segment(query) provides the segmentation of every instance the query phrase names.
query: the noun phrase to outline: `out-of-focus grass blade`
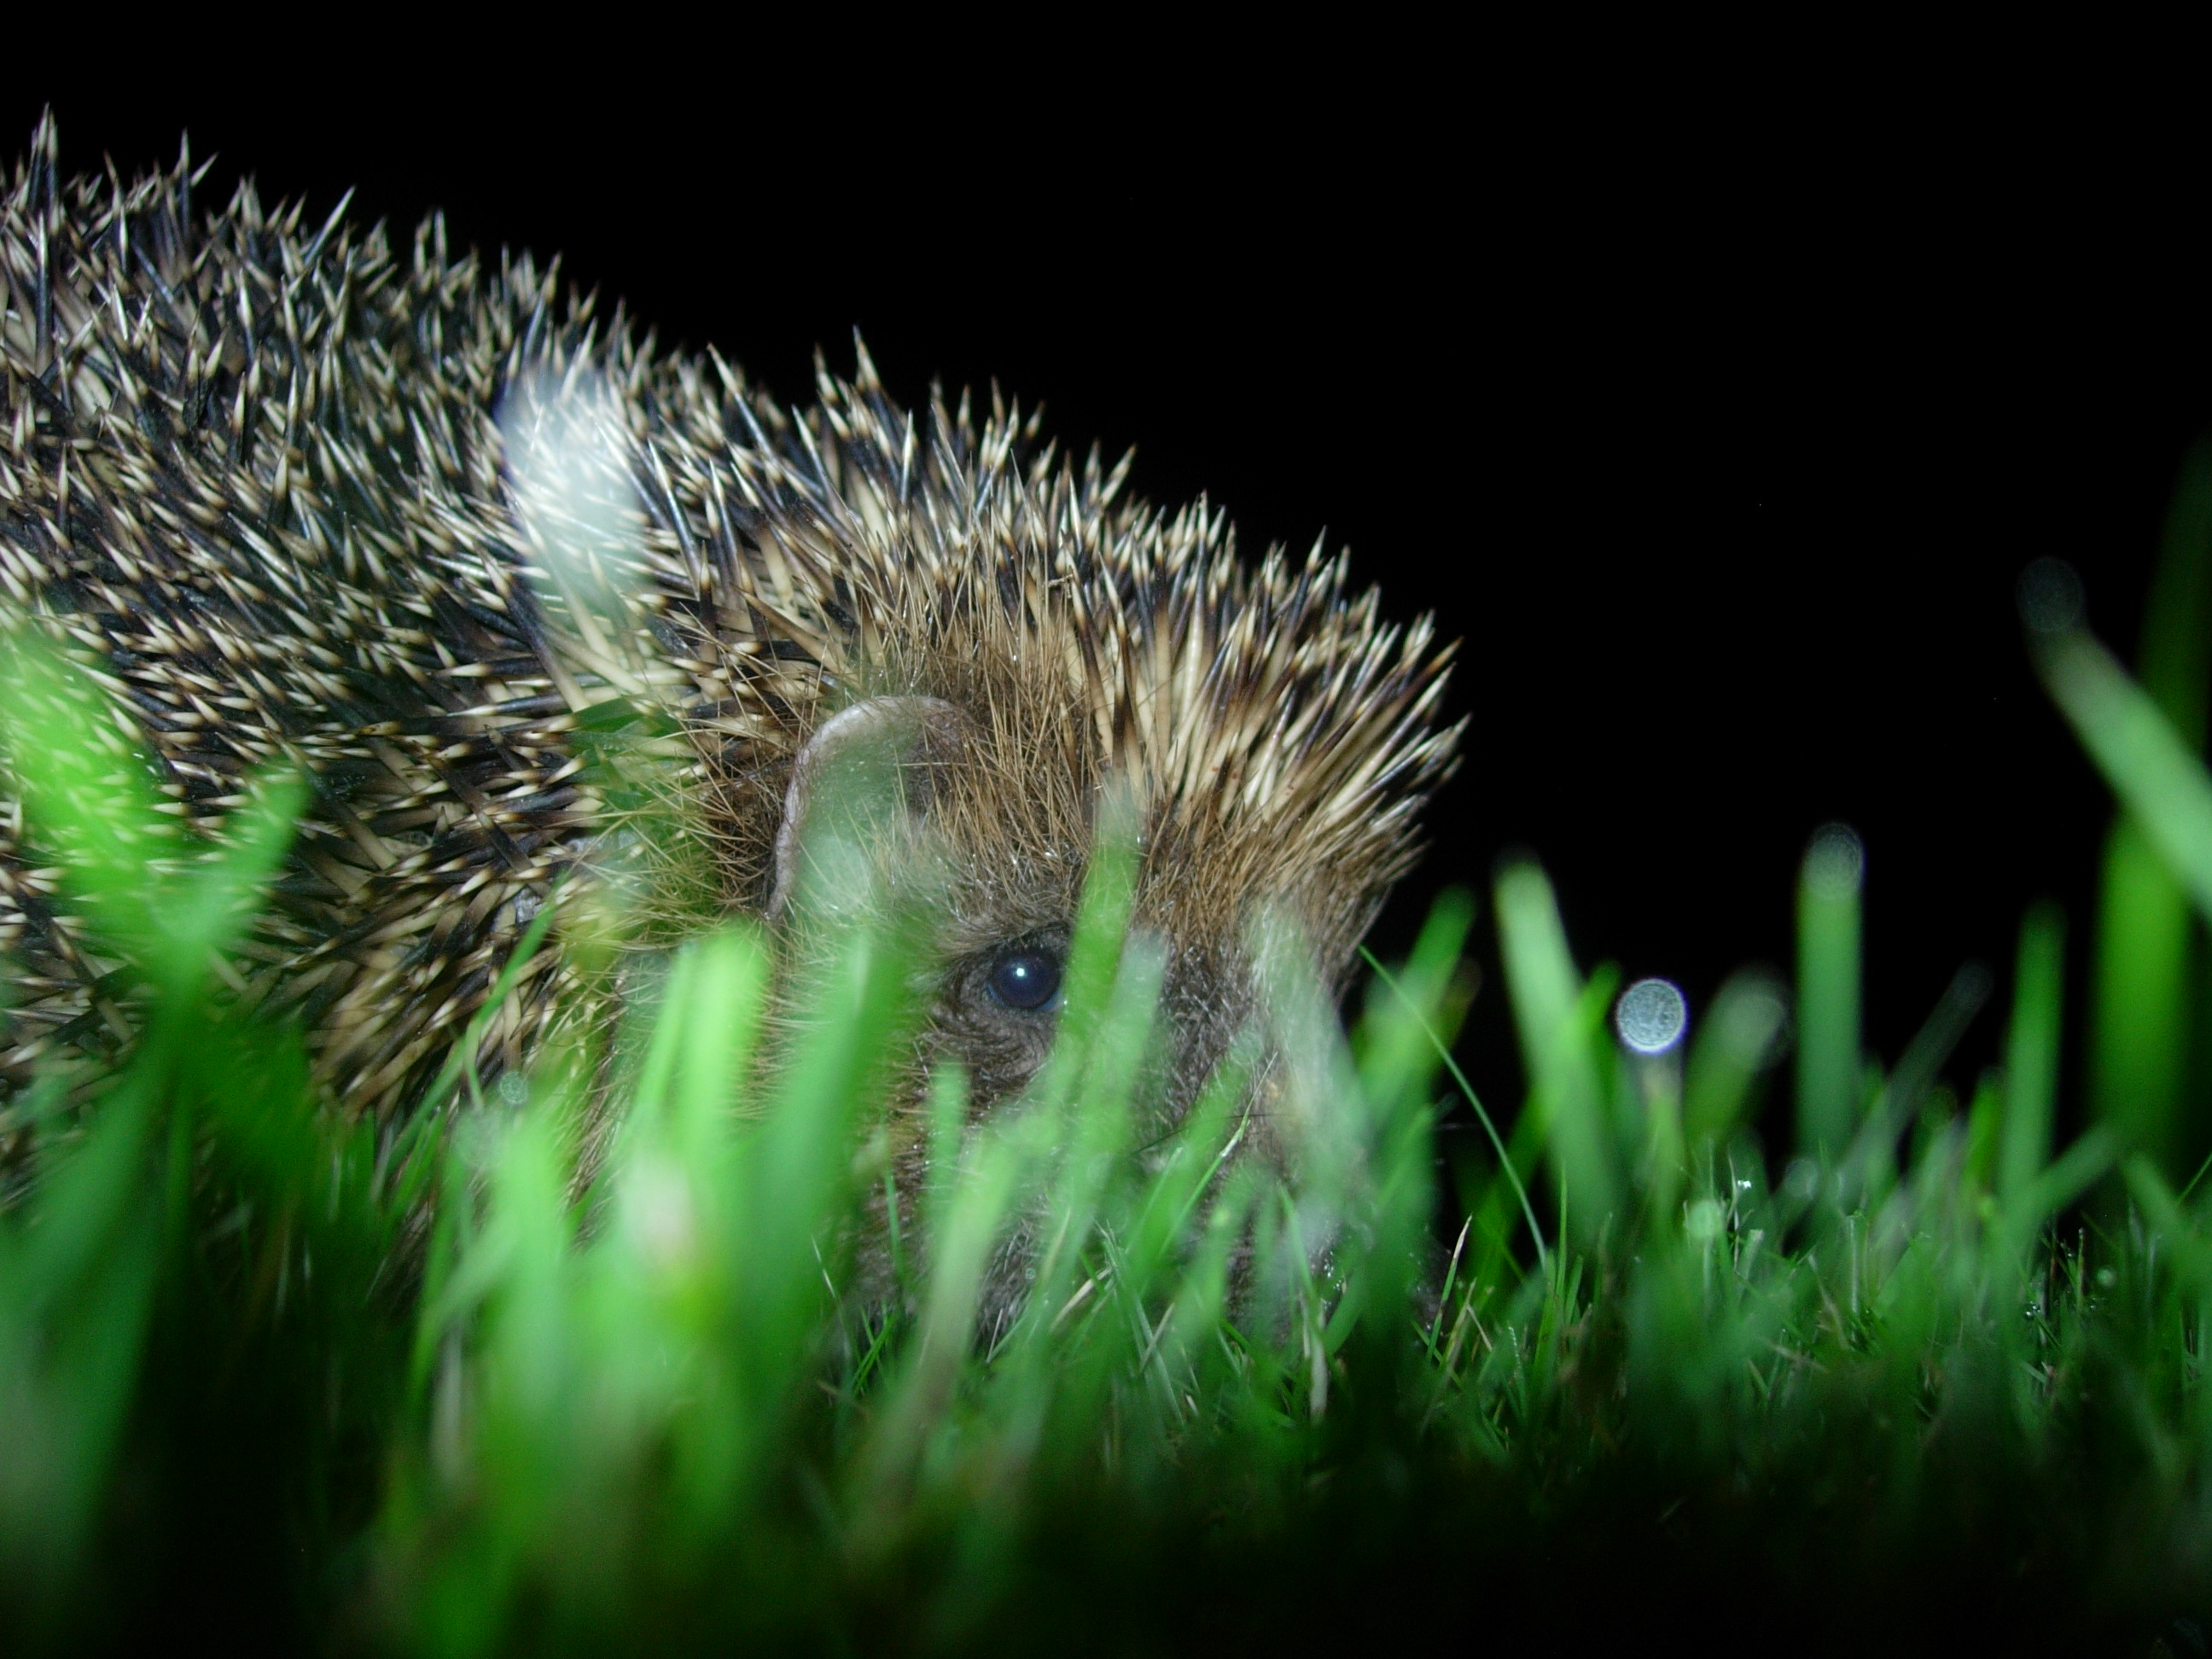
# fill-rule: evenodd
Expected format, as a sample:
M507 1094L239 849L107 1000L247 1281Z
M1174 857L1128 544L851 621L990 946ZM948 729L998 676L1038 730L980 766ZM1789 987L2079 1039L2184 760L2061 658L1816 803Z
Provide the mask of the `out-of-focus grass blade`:
M840 945L823 1000L806 1014L795 1052L770 1092L766 1112L745 1142L738 1189L740 1264L747 1319L745 1355L754 1371L750 1382L762 1413L785 1408L829 1300L827 1262L840 1243L838 1223L854 1177L854 1137L861 1116L887 1083L887 1066L913 1012L907 939L896 929L854 928Z
M2179 1133L2189 1046L2191 914L2187 893L2133 811L2123 811L2112 828L2103 864L2090 1012L2088 1087L2092 1109L2172 1175L2182 1152ZM2145 609L2138 666L2143 690L2170 721L2182 746L2196 755L2203 752L2212 680L2212 446L2200 439L2184 459Z
M567 1291L572 1267L569 1243L574 1226L568 1208L567 1162L552 1113L535 1112L517 1119L506 1133L492 1176L493 1217L507 1247L496 1255L503 1267L489 1337L491 1374L508 1405L540 1434L558 1429L553 1417L569 1376L573 1333ZM543 1455L543 1447L514 1448L518 1456Z
M1861 894L1865 856L1857 836L1844 825L1830 825L1816 833L1804 859L1799 884L1797 1057L1798 1147L1801 1153L1829 1161L1839 1159L1850 1142L1858 1114L1863 1066L1860 1028L1861 969Z
M2208 716L2212 716L2212 437L2200 437L2185 454L2163 529L2160 555L2145 604L2139 663L2142 683L2189 747L2201 751L2208 736Z
M1136 808L1125 793L1115 788L1101 798L1093 847L1071 940L1063 987L1063 1005L1053 1048L1034 1090L1036 1098L1048 1104L1070 1100L1087 1060L1093 1035L1108 1017L1136 884L1139 858Z
M1572 961L1550 883L1535 864L1523 861L1509 865L1498 877L1496 899L1502 951L1526 1065L1532 1082L1531 1107L1540 1113L1567 1189L1568 1225L1586 1241L1594 1241L1619 1206L1620 1188L1604 1125L1600 1074L1583 1014L1583 985Z
M2170 1170L2179 1155L2176 1132L2180 1116L2189 1029L2191 909L2189 896L2135 816L2124 813L2113 826L2106 848L2100 890L2096 962L2091 992L2092 1018L2088 1083L2093 1110Z
M1305 1311L1311 1314L1320 1283L1314 1274L1334 1245L1350 1209L1372 1190L1374 1127L1357 1069L1316 963L1294 917L1278 910L1260 913L1249 926L1255 969L1267 1030L1279 1052L1280 1087L1273 1096L1271 1123L1293 1177L1296 1214L1281 1234L1282 1255L1275 1263L1284 1275L1279 1288L1305 1299ZM1260 1214L1267 1218L1277 1206L1263 1203Z
M2126 1184L2152 1228L2167 1246L2182 1278L2201 1296L2212 1295L2212 1250L2200 1237L2167 1183L2148 1158L2139 1153L2130 1156L2122 1165Z
M2185 890L2202 916L2212 916L2212 786L2201 763L2156 703L2095 639L2077 626L2032 636L2035 659L2048 688L2150 847ZM2119 842L2108 876L2096 995L2100 1012L2094 1067L2099 1104L2130 1146L2170 1164L2178 1141L2179 1050L2186 1018L2185 936L2167 910L2156 881L2130 866L2124 842ZM2140 947L2141 956L2124 960L2125 951Z
M176 854L176 828L158 811L149 769L105 715L104 698L87 671L69 661L44 638L25 629L0 642L0 734L9 769L22 793L27 833L68 864L83 896L99 906L102 926L142 942L155 933L149 905L156 886L147 868L149 860Z
M1377 970L1380 994L1370 996L1357 1053L1364 1092L1371 1104L1388 1113L1417 1095L1425 1100L1427 1082L1440 1060L1448 1060L1460 1010L1449 1007L1451 986L1474 915L1472 897L1454 889L1439 896L1401 973L1394 978Z
M153 1099L132 1078L106 1102L91 1128L37 1195L27 1217L0 1216L0 1398L9 1402L6 1431L0 1434L0 1585L38 1600L65 1592L97 1516L126 1411L136 1387L163 1237L162 1207L153 1176Z
M291 842L307 793L303 779L287 773L260 780L252 801L226 824L228 844L216 859L191 872L191 878L161 908L153 961L166 981L182 989L198 982L211 954L224 949L248 921Z
M1255 1172L1248 1166L1229 1176L1207 1215L1195 1258L1183 1276L1172 1304L1163 1315L1148 1352L1139 1354L1138 1365L1182 1371L1195 1367L1208 1350L1218 1343L1226 1295L1230 1258L1244 1235L1248 1218L1261 1186Z
M2015 1227L2027 1236L2076 1200L2113 1167L2117 1148L2113 1136L2103 1126L2094 1126L2037 1175L2014 1206Z
M546 902L532 919L483 1003L471 1021L461 1041L452 1048L430 1087L424 1092L421 1111L426 1119L443 1107L449 1092L465 1071L473 1083L475 1062L484 1033L543 944L556 914L556 906ZM674 1027L670 1024L668 1042L672 1043ZM655 1026L656 1041L662 1028Z
M1432 1207L1431 1085L1461 1010L1448 1007L1474 907L1465 894L1448 893L1434 906L1399 982L1373 988L1356 1042L1356 1091L1364 1105L1364 1159L1370 1178L1348 1206L1352 1224L1337 1263L1344 1287L1325 1328L1323 1347L1333 1356L1357 1333L1370 1349L1395 1340Z
M918 1329L870 1432L868 1446L855 1466L867 1502L895 1498L950 1397L960 1370L970 1355L985 1271L1026 1164L1036 1152L1035 1127L1043 1120L1036 1115L979 1137L965 1167L950 1193L945 1213L931 1243L929 1279Z
M2046 685L2108 782L2138 821L2154 848L2182 882L2201 915L2212 915L2212 780L2154 702L2096 639L2076 627L2035 639L2035 659Z
M302 780L280 772L254 781L252 802L228 821L222 847L180 871L174 863L188 848L156 799L149 766L103 715L103 697L91 672L69 660L33 633L21 632L0 644L0 742L23 798L27 837L60 855L69 871L73 896L87 904L94 926L126 948L138 967L169 990L172 1012L198 988L211 953L224 949L244 926L289 846L307 793Z
M1978 962L1969 962L1957 969L1935 1008L1899 1059L1883 1092L1886 1107L1900 1118L1918 1106L1994 988L1989 969Z
M1726 982L1715 998L1692 1043L1685 1081L1684 1132L1689 1146L1724 1144L1741 1123L1758 1073L1773 1061L1789 1016L1783 990L1764 974L1739 974Z
M1528 1230L1540 1263L1548 1270L1547 1246L1516 1158L1500 1134L1493 1121L1451 1053L1449 1042L1425 1019L1421 1028L1441 1062L1480 1122L1500 1164L1498 1178L1508 1184ZM1363 946L1361 955L1381 985L1412 1009L1419 1007L1371 951ZM1468 904L1468 925L1472 925L1472 900Z
M2055 907L2046 903L2033 908L2023 921L2018 952L2013 1012L2007 1047L2004 1107L1996 1174L1999 1200L2009 1210L2017 1208L2050 1159L2057 1089L2063 964L2063 918Z
M1960 969L1881 1089L1875 1106L1858 1132L1849 1158L1844 1188L1870 1206L1876 1206L1894 1181L1896 1140L1966 1030L1989 996L1991 976L1979 963L1969 963Z
M1127 1228L1116 1278L1118 1293L1143 1301L1173 1252L1186 1241L1186 1229L1212 1182L1241 1141L1246 1125L1231 1120L1231 1111L1242 1103L1251 1078L1255 1045L1249 1037L1235 1045L1162 1155Z
M1155 940L1132 939L1125 945L1104 1015L1087 1030L1071 1034L1087 1044L1088 1058L1059 1134L1060 1170L1048 1201L1042 1229L1045 1249L1036 1262L1021 1326L1022 1336L1033 1344L1043 1342L1073 1291L1109 1182L1129 1146L1134 1114L1133 1098L1151 1037L1164 968L1164 954Z
M1966 1113L1966 1133L1960 1172L1960 1188L1972 1204L1989 1199L1995 1183L2003 1111L2003 1092L2001 1076L1994 1067L1981 1075Z
M150 769L107 715L98 678L27 630L0 643L0 741L23 806L25 841L63 862L70 902L81 906L100 949L116 950L154 981L153 1034L120 1078L89 1104L83 1140L53 1158L18 1216L0 1216L0 1392L15 1414L0 1449L0 1552L55 1593L65 1583L100 1508L124 1418L135 1397L155 1291L168 1241L188 1224L196 1159L191 1091L246 1085L252 1068L208 1077L204 1042L190 1046L208 962L246 922L289 843L303 793L298 781L264 781L228 827L223 844L187 861L177 828L156 802ZM343 1199L343 1148L325 1163L322 1141L234 1109L216 1115L216 1138L287 1195L320 1186L318 1224Z
M729 1141L742 1080L751 1066L769 977L766 947L750 928L732 925L696 942L686 951L681 1000L672 995L661 1024L672 1025L680 1036L680 1066L669 1092L676 1148L686 1158L709 1157Z
M924 1237L933 1235L941 1224L960 1172L963 1141L967 1124L969 1095L966 1074L956 1061L939 1062L930 1076L927 1103L927 1166L920 1218Z
M1086 1363L1070 1366L1064 1350L1075 1334L1063 1329L1078 1310L1142 1292L1140 1285L1114 1286L1105 1299L1094 1300L1103 1275L1111 1280L1121 1258L1112 1201L1122 1186L1139 1115L1159 1121L1138 1097L1150 1091L1146 1066L1167 962L1158 939L1127 932L1139 860L1133 811L1118 793L1102 813L1069 952L1069 988L1054 1048L1027 1114L1023 1133L1037 1138L1035 1163L1044 1180L1042 1202L1033 1217L1036 1256L1023 1270L1027 1286L1017 1324L1003 1342L995 1382L1008 1418L1005 1455L1026 1463L1055 1411L1078 1410L1105 1379L1101 1365L1112 1346L1093 1346Z

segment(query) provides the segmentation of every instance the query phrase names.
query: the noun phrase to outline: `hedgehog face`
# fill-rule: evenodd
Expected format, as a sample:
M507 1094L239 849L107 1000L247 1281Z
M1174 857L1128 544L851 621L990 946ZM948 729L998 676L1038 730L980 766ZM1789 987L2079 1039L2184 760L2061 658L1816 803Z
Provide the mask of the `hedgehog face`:
M1333 993L1376 899L1360 872L1287 855L1281 835L1225 810L1115 778L1049 690L1018 678L1010 665L994 680L927 678L849 705L819 725L794 762L783 801L775 890L767 908L787 938L813 914L885 899L921 921L927 944L915 990L927 1012L910 1060L884 1100L884 1146L894 1178L889 1193L871 1183L868 1220L854 1241L854 1292L865 1301L895 1297L888 1206L912 1206L929 1181L926 1100L933 1068L954 1062L966 1078L971 1117L984 1119L1015 1103L1046 1062L1059 1024L1060 986L1091 860L1101 804L1117 786L1138 790L1142 858L1132 907L1132 948L1151 952L1161 965L1158 1014L1135 1144L1156 1146L1186 1115L1241 1037L1255 1037L1243 1144L1249 1153L1282 1166L1314 1147L1286 1082L1309 1056L1278 1055L1266 1038L1258 956L1266 921L1288 923L1268 937L1297 941L1301 982ZM984 1330L1000 1329L1022 1304L1035 1243L1020 1224L993 1259L981 1295ZM902 1214L901 1234L915 1238L914 1216Z
M951 1060L963 1067L978 1115L1019 1093L1045 1061L1058 1021L1060 988L1107 773L1070 718L1069 700L1002 663L997 672L859 700L823 722L796 757L784 794L769 916L836 912L885 897L926 919L927 963L919 989L929 1015L915 1073L891 1110L919 1107L929 1065ZM1343 955L1350 945L1303 890L1265 879L1272 867L1236 834L1190 835L1155 805L1143 834L1149 850L1134 896L1132 930L1162 960L1161 1036L1154 1101L1170 1123L1181 1118L1254 1011L1253 977L1243 935L1256 911L1285 909L1322 950Z

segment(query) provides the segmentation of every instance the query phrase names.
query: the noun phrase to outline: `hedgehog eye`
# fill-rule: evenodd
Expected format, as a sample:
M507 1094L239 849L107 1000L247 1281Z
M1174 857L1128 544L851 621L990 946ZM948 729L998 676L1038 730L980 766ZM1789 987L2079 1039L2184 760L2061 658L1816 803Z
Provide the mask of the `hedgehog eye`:
M1055 1004L1060 994L1062 969L1058 954L1042 947L1025 946L1007 951L994 963L988 983L994 996L1005 1006L1024 1011L1041 1011Z

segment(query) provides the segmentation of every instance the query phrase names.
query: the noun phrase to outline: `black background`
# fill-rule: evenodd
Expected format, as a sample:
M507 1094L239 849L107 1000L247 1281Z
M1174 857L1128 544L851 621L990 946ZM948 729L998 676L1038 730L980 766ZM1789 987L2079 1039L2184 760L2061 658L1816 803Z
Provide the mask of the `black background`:
M1794 864L1814 827L1840 818L1868 842L1869 1039L1893 1057L1965 958L2007 968L2023 905L2055 895L2074 921L2077 984L2107 800L2027 672L2011 592L2022 565L2051 552L2083 571L2096 628L2129 651L2166 497L2184 446L2212 416L2192 136L2130 130L2040 91L2001 107L1869 83L1816 96L1778 73L1741 101L1655 74L1633 100L1555 65L1542 76L1510 50L1407 39L1376 61L1179 64L1170 44L1125 76L963 65L850 82L834 41L798 64L660 42L647 61L615 31L544 67L407 66L339 82L340 53L283 73L213 61L126 87L108 76L15 76L0 97L0 135L13 151L51 100L68 170L164 161L185 126L223 189L243 170L319 216L350 185L360 213L407 224L441 207L456 243L552 252L677 342L715 344L787 400L807 396L815 347L845 368L857 324L896 396L918 401L933 376L1042 401L1063 441L1137 450L1137 487L1167 502L1205 493L1232 511L1247 550L1328 535L1401 618L1427 609L1464 645L1452 700L1474 719L1463 769L1429 815L1435 850L1382 920L1377 942L1402 950L1442 885L1486 890L1502 848L1533 848L1555 877L1579 957L1677 978L1697 1006L1737 963L1788 961ZM1480 1089L1509 1105L1519 1086L1493 962L1462 1048ZM1995 1050L1999 1020L1985 1013L1960 1059L1961 1081Z

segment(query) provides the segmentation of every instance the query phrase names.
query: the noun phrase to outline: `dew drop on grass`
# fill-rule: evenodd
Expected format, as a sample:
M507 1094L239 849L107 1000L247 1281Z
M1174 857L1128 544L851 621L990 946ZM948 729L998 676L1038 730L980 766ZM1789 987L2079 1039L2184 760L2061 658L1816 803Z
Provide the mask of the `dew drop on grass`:
M1674 1048L1681 1039L1687 1024L1686 1003L1680 988L1667 980L1654 977L1641 980L1630 986L1620 997L1614 1010L1614 1024L1621 1042L1637 1054L1659 1055Z

